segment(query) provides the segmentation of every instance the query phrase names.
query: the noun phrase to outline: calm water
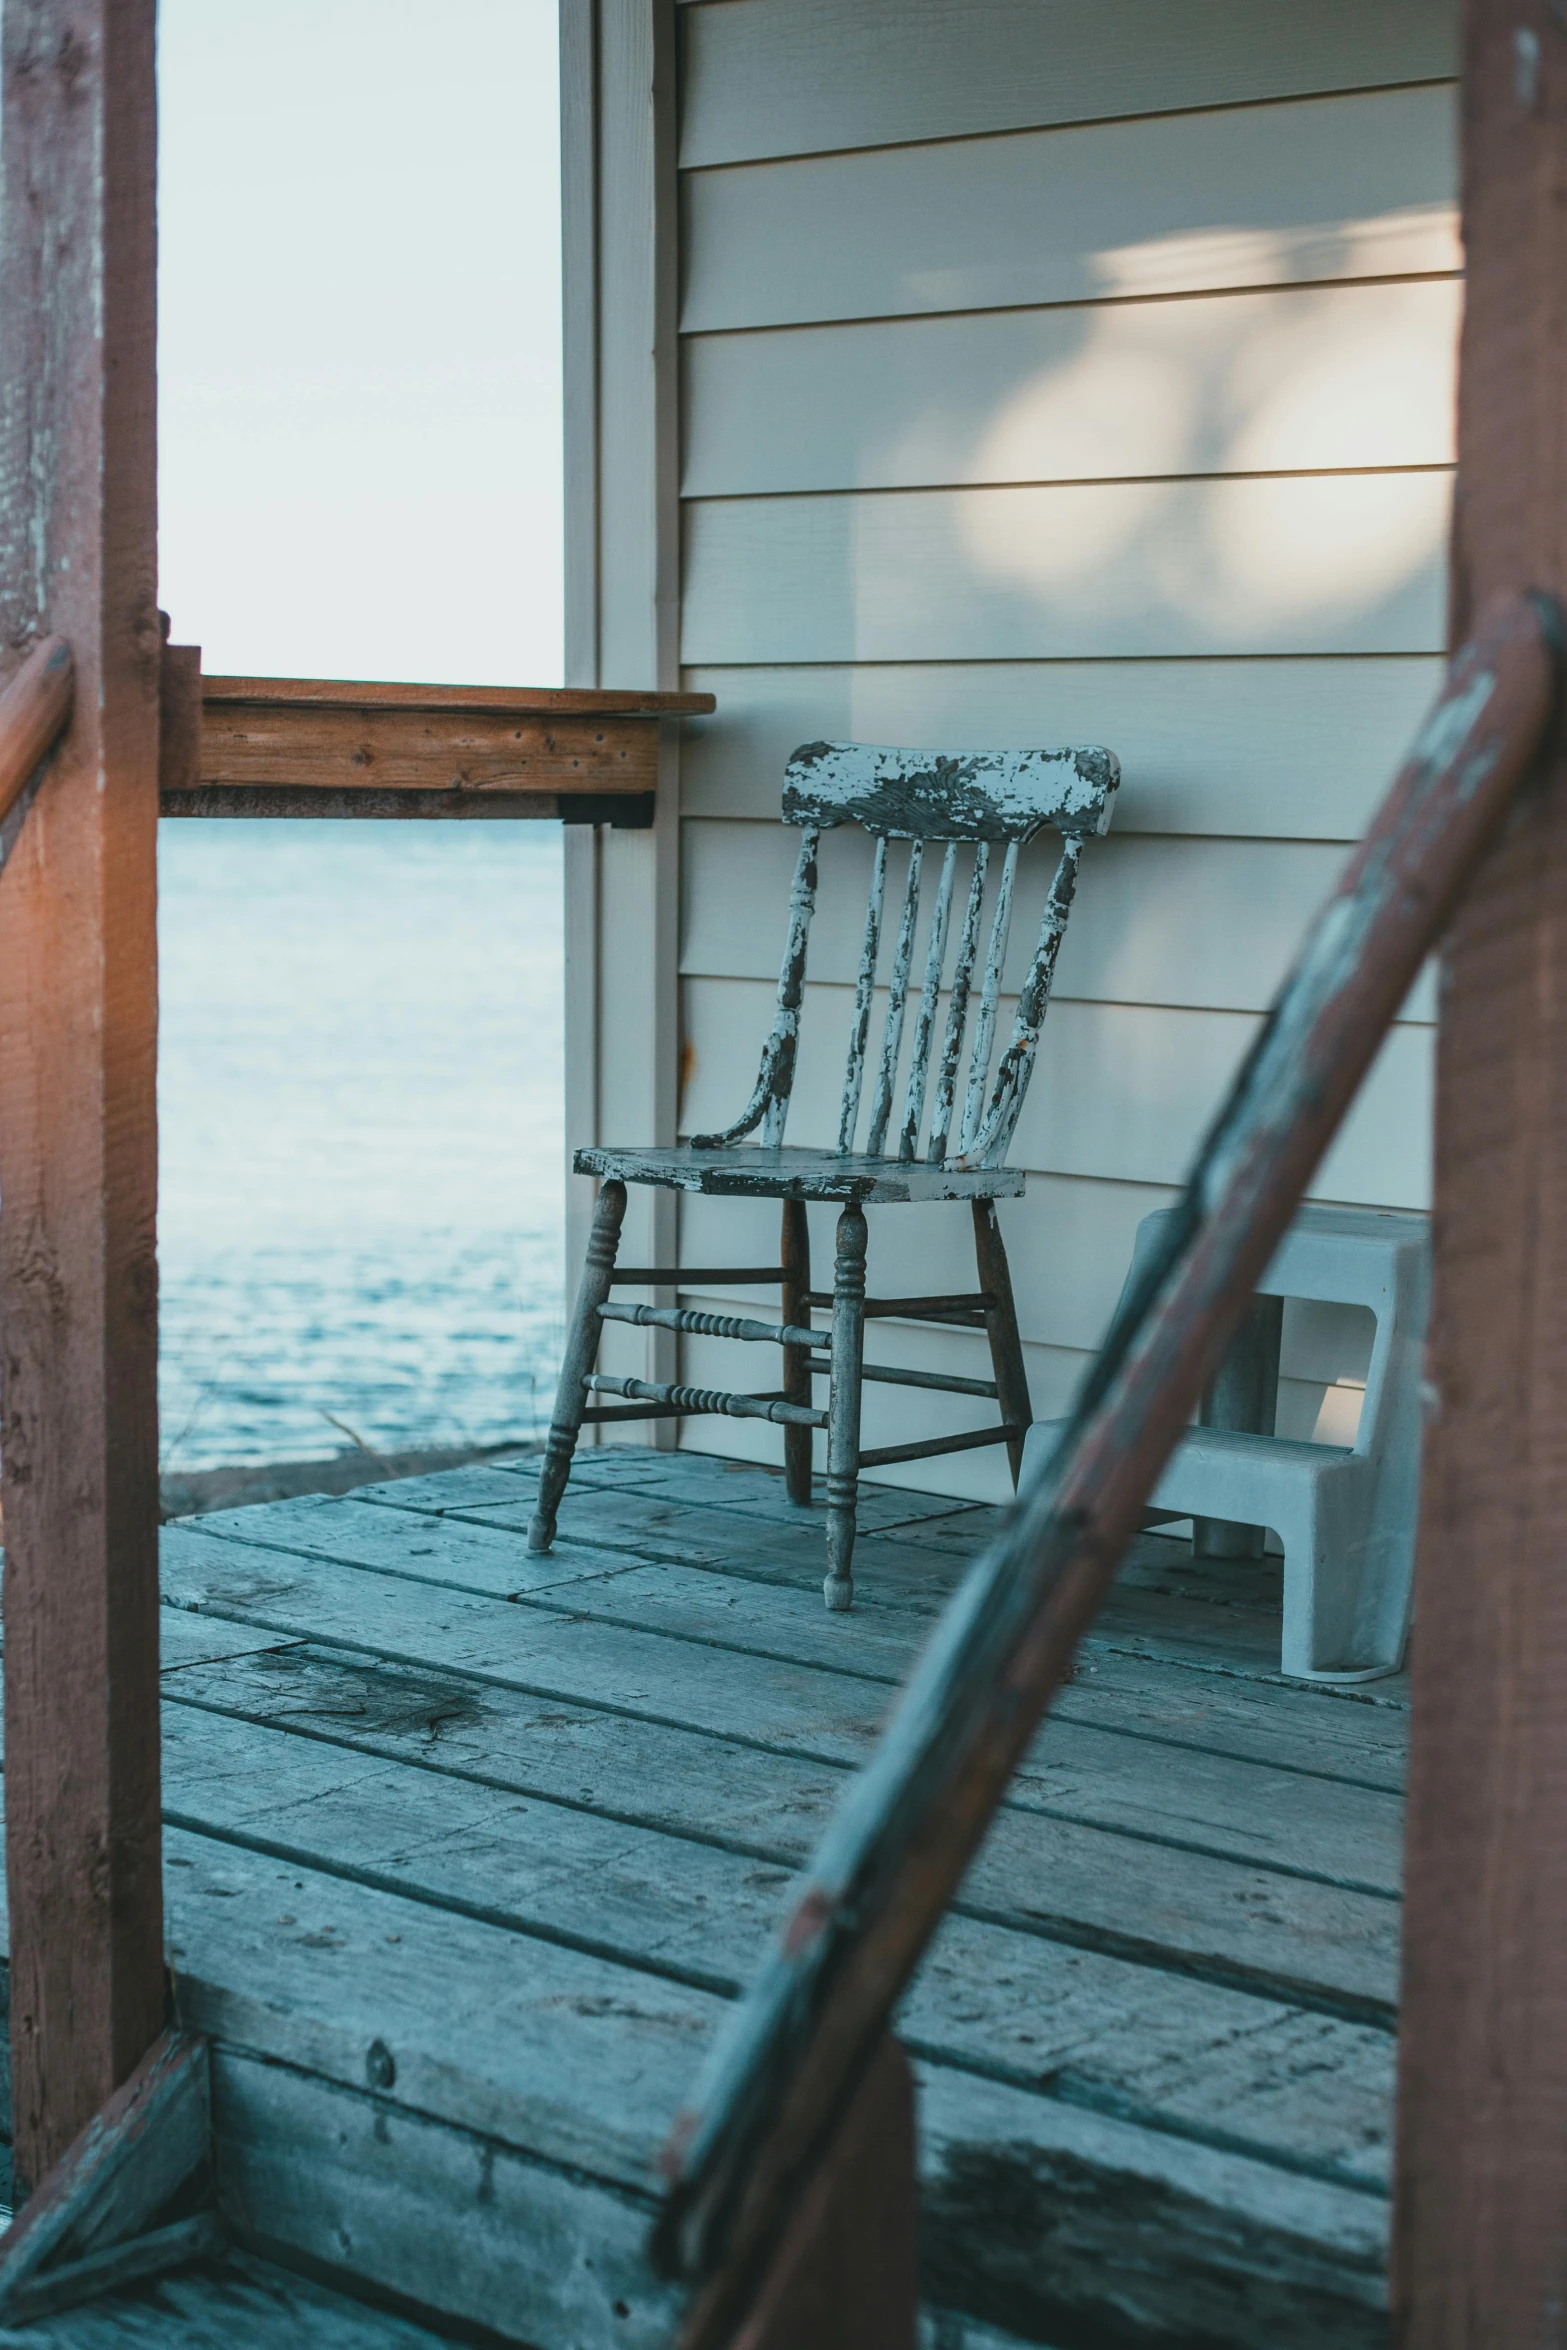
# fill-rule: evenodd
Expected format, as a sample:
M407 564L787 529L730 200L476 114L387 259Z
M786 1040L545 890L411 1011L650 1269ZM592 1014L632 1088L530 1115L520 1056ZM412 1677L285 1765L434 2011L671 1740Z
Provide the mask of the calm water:
M221 822L166 822L160 845L162 1022L160 1059L163 1462L170 1468L334 1453L355 1434L378 1449L526 1436L548 1418L562 1324L561 842L554 824Z

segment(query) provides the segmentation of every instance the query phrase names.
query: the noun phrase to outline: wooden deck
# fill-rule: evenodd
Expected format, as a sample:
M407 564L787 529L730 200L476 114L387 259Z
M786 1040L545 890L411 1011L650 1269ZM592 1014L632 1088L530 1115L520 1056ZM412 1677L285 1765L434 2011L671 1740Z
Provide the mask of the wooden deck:
M248 2240L544 2350L655 2350L676 2305L643 2263L657 2149L723 2009L754 1963L795 1868L875 1736L911 1655L994 1513L882 1487L866 1492L853 1614L821 1608L822 1515L790 1509L776 1475L695 1455L609 1447L581 1458L551 1558L527 1555L531 1460L234 1511L166 1527L163 1548L167 1906L182 2018L213 2035L224 2202ZM1382 2340L1405 1709L1401 1682L1342 1695L1279 1681L1277 1571L1192 1566L1183 1544L1145 1537L907 2003L901 2030L919 2068L931 2340L945 2350L997 2340L1359 2346Z

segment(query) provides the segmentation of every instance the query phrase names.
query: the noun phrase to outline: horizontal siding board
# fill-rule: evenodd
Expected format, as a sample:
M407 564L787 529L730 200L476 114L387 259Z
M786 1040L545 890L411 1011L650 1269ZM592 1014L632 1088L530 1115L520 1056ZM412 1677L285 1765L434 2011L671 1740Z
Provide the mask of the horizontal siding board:
M864 665L694 669L686 682L718 696L716 715L688 726L682 753L682 802L687 815L777 818L785 762L798 743L820 738L982 748L1103 741L1123 765L1114 831L1350 840L1363 830L1440 685L1442 663L1431 659L1252 660Z
M683 184L684 330L700 331L1452 271L1461 267L1456 215L1455 107L1451 89L1434 87L745 166L688 175Z
M685 8L681 162L699 166L805 153L1373 87L1452 75L1457 71L1457 10L1450 0L1294 0L1290 6L1259 7L1249 0L1105 0L856 0L722 0Z
M1312 915L1336 884L1347 851L1333 844L1110 835L1087 851L1055 983L1056 1001L1069 998L1256 1012L1270 1004ZM771 979L779 963L798 837L794 828L760 823L687 822L684 831L682 973L694 977ZM808 966L814 980L852 986L857 972L870 870L870 838L847 826L824 839ZM1024 851L1004 983L1012 991L1021 986L1060 843L1050 834ZM1405 1019L1434 1020L1434 999L1428 975L1403 1010ZM930 895L927 887L913 966L922 970ZM960 901L970 867L965 855L958 878Z
M1043 1032L1035 1074L1010 1157L1029 1170L1160 1185L1183 1182L1193 1150L1258 1029L1258 1018L1243 1014L1064 1001L1054 1006ZM1432 1030L1402 1024L1391 1031L1337 1142L1312 1182L1312 1197L1423 1210L1429 1203ZM746 1098L770 1017L773 990L759 981L692 979L682 983L688 1076L681 1111L683 1132L713 1130L733 1119ZM808 985L789 1141L822 1148L834 1141L850 990Z
M1434 465L1452 461L1460 283L1449 279L1209 296L1186 300L983 313L688 338L685 345L685 492L702 496L915 486Z
M1444 644L1445 556L1451 477L1440 472L1204 481L1146 482L726 500L687 506L683 659L687 664L1243 655L1438 652Z

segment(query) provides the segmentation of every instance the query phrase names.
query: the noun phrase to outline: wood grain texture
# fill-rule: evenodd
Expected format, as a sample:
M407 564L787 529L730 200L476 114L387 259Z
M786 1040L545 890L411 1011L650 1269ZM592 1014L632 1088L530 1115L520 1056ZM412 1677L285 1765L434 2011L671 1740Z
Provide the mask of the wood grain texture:
M1420 472L853 493L695 502L686 507L683 657L689 665L837 662L851 646L860 660L880 662L1436 652L1442 642L1450 481L1444 472Z
M43 2350L170 2350L234 2350L239 2343L247 2350L439 2350L446 2337L250 2256L232 2252L220 2268L183 2274L131 2292L117 2293L55 2321L35 2322L23 2339Z
M684 95L681 162L687 168L799 153L944 138L1117 116L1211 107L1451 76L1457 68L1456 8L1447 0L1397 0L1368 10L1351 0L1312 0L1283 12L1260 11L1243 0L1200 0L1175 19L1159 0L1058 0L1044 13L1030 0L829 0L760 0L746 7L698 2L683 9Z
M205 2045L177 2033L165 2033L43 2182L39 2183L6 2233L0 2287L3 2294L47 2264L84 2255L138 2232L207 2154L209 2125L207 2062Z
M681 2350L732 2344L732 2350L794 2350L807 2341L818 2350L916 2350L919 2208L916 2177L915 2097L908 2062L898 2042L889 2036L876 2052L806 2182L779 2241L749 2278L732 2280L697 2302L680 2333Z
M927 2289L935 2300L968 2308L976 2301L1035 2342L1091 2340L1108 2317L1129 2341L1181 2340L1276 2350L1386 2350L1385 2225L1378 2203L1315 2180L1271 2178L1225 2152L1159 2142L1114 2117L1027 2098L1008 2084L965 2080L954 2098L952 2075L919 2067L916 2075L922 2135L921 2174ZM1003 2215L981 2282L970 2250L987 2215ZM1135 2212L1132 2235L1106 2209L1105 2188L1111 2188L1121 2213Z
M303 785L218 784L160 794L160 812L165 818L234 820L252 818L372 821L560 821L580 832L597 825L646 832L655 822L656 793L652 788L622 792L590 784L585 789L435 788L322 782Z
M700 172L684 180L687 277L681 323L686 333L807 322L1451 272L1463 266L1456 236L1453 91L1439 87L983 138Z
M183 2002L217 2031L217 2129L230 2217L301 2254L555 2350L667 2343L677 2312L644 2265L653 2148L667 2103L785 1894L786 1882L993 1513L862 1487L863 1601L836 1624L814 1605L821 1516L787 1503L781 1482L699 1458L604 1447L566 1495L560 1543L574 1582L528 1589L524 1540L537 1463L394 1481L365 1499L290 1502L167 1529L172 1585L188 1603L164 1622L171 1935ZM1235 2346L1374 2341L1379 2302L1400 1711L1277 1686L1276 1623L1255 1590L1177 1589L1179 1545L1145 1543L1054 1723L1033 1751L900 2024L922 2073L922 2190L942 2302L1048 2341L1129 2312L1146 2328ZM261 1619L300 1608L326 1637L310 1641Z
M75 714L4 877L0 964L0 1314L3 1323L7 1549L5 1705L11 1752L7 1846L17 2165L24 2180L40 2179L140 2058L163 2024L156 1672L156 848L160 623L156 606L154 0L19 0L5 12L0 305L8 322L0 378L0 633L14 647L49 629L70 642L78 673Z
M1409 1841L1410 1907L1401 2074L1394 2290L1402 2339L1425 2350L1539 2350L1567 2341L1567 2144L1560 2125L1567 2085L1567 1880L1555 1861L1567 1834L1567 1726L1559 1698L1567 1661L1567 1596L1560 1565L1567 1528L1567 1132L1559 1073L1567 1043L1567 764L1558 743L1462 910L1448 946L1438 1062L1431 1385L1419 1554ZM1515 585L1567 592L1567 328L1560 295L1567 262L1567 36L1549 8L1471 0L1464 68L1465 229L1470 267L1458 417L1462 495L1453 543L1454 627L1460 633L1485 595Z
M1260 1758L1190 1760L1175 1784L1157 1737L1139 1742L1127 1714L1117 1714L1115 1729L1101 1728L1095 1683L1088 1681L1069 1720L1052 1720L1015 1781L1010 1800L1024 1810L1277 1867L1287 1873L1391 1897L1399 1891L1399 1812L1385 1790L1316 1787L1303 1770L1298 1787L1270 1774ZM822 1669L895 1688L908 1670L950 1584L916 1527L900 1530L910 1566L925 1565L925 1588L894 1583L852 1640L800 1611L787 1585L754 1577L732 1529L728 1548L711 1567L629 1563L541 1603L595 1621ZM183 1698L195 1702L200 1690L274 1688L274 1717L287 1728L287 1692L296 1687L307 1704L311 1677L290 1650L282 1660L224 1661L183 1684ZM753 1552L794 1568L803 1584L816 1564L812 1522L752 1531ZM672 1801L670 1787L637 1797L629 1781L610 1806L629 1817L640 1807ZM239 1792L256 1821L266 1817L260 1789ZM885 1699L867 1688L862 1721L871 1725ZM699 1831L703 1814L696 1808L676 1815L680 1827ZM701 1548L706 1512L693 1511L691 1547ZM315 1540L345 1546L349 1535L321 1529ZM983 1513L968 1538L976 1547L987 1521ZM1203 1570L1193 1566L1187 1580L1200 1589ZM694 1685L682 1680L685 1705L694 1702ZM872 1530L866 1543L890 1545ZM1026 1906L1010 1922L1026 1925Z
M1075 305L687 337L684 348L684 495L707 496L866 488L1451 464L1460 284L1450 278L1390 285L1349 284L1160 301Z
M197 787L485 793L652 792L658 777L659 721L648 717L557 716L505 710L338 709L305 702L251 703L203 700Z
M890 1682L855 1683L823 1667L710 1645L682 1646L677 1608L650 1601L651 1625L513 1607L453 1592L435 1615L429 1598L327 1561L284 1558L186 1534L170 1546L166 1583L171 1603L354 1652L372 1609L386 1657L532 1697L697 1731L741 1751L707 1767L716 1778L744 1768L744 1750L791 1760L781 1786L801 1763L851 1770L869 1753L893 1695ZM965 1899L982 1919L1039 1930L1131 1959L1161 1949L1207 1980L1385 2025L1391 2013L1398 1918L1384 1891L1279 1873L1238 1843L1221 1856L1207 1837L1136 1838L1142 1920L1128 1933L1120 1877L1129 1810L1113 1824L1061 1817L1045 1829L1036 1804L1002 1833ZM871 1540L861 1538L869 1598L893 1582L892 1545L873 1568ZM1276 1666L1277 1627L1255 1625L1258 1670ZM809 1570L792 1569L796 1585L820 1574L821 1519L816 1519ZM200 1904L183 1913L185 1923L207 1935ZM774 1853L798 1849L793 1837L780 1846L776 1825L767 1839ZM951 1587L947 1578L926 1564L927 1588ZM254 1808L254 1784L242 1780L237 1799ZM688 1965L700 1966L700 1943L688 1943ZM201 2010L200 2028L220 2028Z
M192 790L199 784L202 726L200 647L165 643L162 650L160 683L159 795Z
M210 2177L211 2132L208 2063L206 2045L176 2032L164 2034L33 2192L0 2249L0 2325L25 2319L42 2305L60 2307L91 2297L96 2271L78 2277L73 2270L146 2237L171 2199L195 2177ZM155 2257L154 2266L177 2265Z
M346 711L369 715L396 711L456 716L474 715L609 718L694 715L712 711L713 698L702 692L586 687L539 688L208 675L202 677L202 705L216 714L244 709Z
M238 2226L295 2260L314 2261L453 2318L549 2350L667 2350L682 2297L650 2272L644 2253L649 2214L647 2200L611 2182L542 2165L475 2129L449 2126L405 2106L236 2049L220 2053L214 2069L222 2202ZM382 2350L373 2334L364 2350Z

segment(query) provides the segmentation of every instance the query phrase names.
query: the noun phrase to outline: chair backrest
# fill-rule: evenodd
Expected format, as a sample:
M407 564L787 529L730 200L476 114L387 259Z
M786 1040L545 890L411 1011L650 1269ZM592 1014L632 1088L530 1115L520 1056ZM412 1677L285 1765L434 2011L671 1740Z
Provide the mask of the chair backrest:
M1023 1104L1086 839L1107 832L1120 774L1116 758L1098 746L1054 751L929 752L819 741L796 750L787 767L782 820L802 828L774 1021L751 1098L739 1121L721 1133L693 1137L693 1148L726 1148L760 1128L763 1147L781 1147L794 1083L809 934L817 891L817 852L822 831L853 822L876 841L842 1095L837 1152L853 1155L861 1117L873 997L882 940L890 842L910 843L864 1149L871 1157L885 1154L902 1050L926 847L943 844L898 1128L897 1156L914 1159L928 1099L942 985L950 991L925 1148L930 1164L978 1167L1003 1163ZM1034 953L1020 991L1011 1040L992 1085L988 1085L1019 849L1047 827L1063 835L1063 850L1046 900ZM973 845L972 870L950 975L945 970L959 846ZM963 1046L988 890L992 900L988 944L965 1070ZM993 846L1005 843L999 874L989 890Z

